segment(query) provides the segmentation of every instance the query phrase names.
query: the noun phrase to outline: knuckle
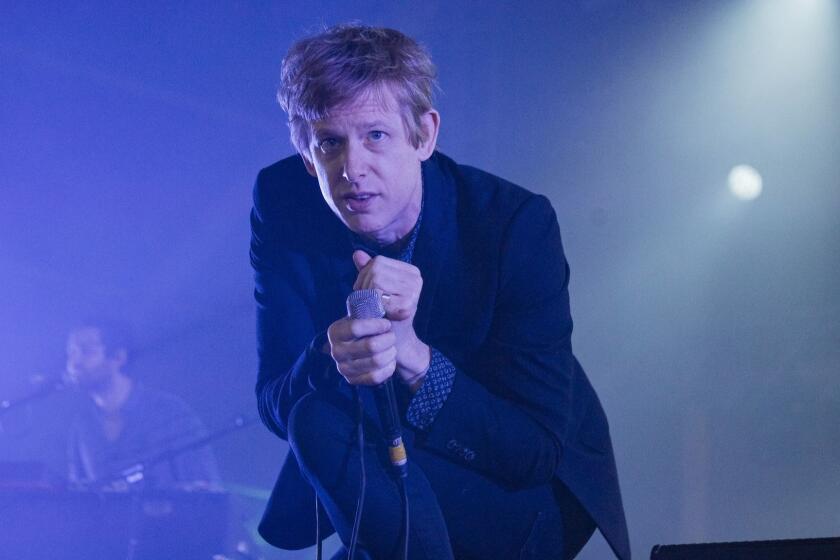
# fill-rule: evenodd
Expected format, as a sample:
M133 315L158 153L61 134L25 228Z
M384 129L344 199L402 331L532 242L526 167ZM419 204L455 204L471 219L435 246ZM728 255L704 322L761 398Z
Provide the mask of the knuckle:
M362 321L358 320L349 320L349 334L354 338L360 338L364 333L363 325Z
M387 348L386 340L385 339L385 335L380 335L375 337L371 337L368 341L367 348L371 353L380 352L386 348Z
M359 377L353 376L344 376L344 377L348 384L353 385L358 385L363 384L363 379Z
M342 363L346 361L346 345L338 343L339 344L331 344L330 349L330 354L334 360L338 363Z
M327 337L331 342L336 339L336 334L338 329L337 324L338 323L333 323L328 327L327 332Z
M378 345L376 337L368 337L362 341L362 345L361 346L363 350L369 353L373 353L378 351Z
M390 376L390 372L386 369L381 369L371 373L371 380L376 384L380 384L386 381Z

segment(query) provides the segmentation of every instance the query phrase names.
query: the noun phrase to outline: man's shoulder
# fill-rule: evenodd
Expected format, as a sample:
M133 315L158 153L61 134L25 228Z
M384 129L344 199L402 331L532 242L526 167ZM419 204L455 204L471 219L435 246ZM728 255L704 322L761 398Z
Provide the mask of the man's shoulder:
M257 207L270 207L293 203L297 204L304 203L314 204L320 201L320 195L317 185L317 180L309 174L300 155L291 155L264 168L259 171L254 189L254 202Z
M479 223L501 225L506 223L524 208L535 209L536 213L554 216L550 201L545 197L504 178L476 167L455 162L452 158L440 153L435 154L435 164L443 170L444 175L450 178L455 187L458 210L461 214L467 214L482 218Z
M274 240L275 245L293 249L304 250L342 235L342 225L324 202L317 180L308 173L302 159L298 154L283 159L261 170L258 174L253 193L252 232L265 241Z
M305 166L302 157L298 154L294 154L275 162L260 170L259 177L264 177L268 179L285 178L308 178L312 179Z
M442 169L462 187L478 198L496 196L500 195L520 199L524 199L535 194L525 188L495 174L471 165L457 162L452 158L438 151L436 151L432 159L433 163Z

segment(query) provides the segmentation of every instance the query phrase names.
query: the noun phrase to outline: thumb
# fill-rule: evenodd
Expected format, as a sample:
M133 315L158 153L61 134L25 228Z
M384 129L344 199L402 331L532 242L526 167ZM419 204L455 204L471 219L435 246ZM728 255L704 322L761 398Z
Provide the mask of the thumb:
M352 255L353 261L358 271L360 271L370 262L371 258L367 253L361 250L355 250Z

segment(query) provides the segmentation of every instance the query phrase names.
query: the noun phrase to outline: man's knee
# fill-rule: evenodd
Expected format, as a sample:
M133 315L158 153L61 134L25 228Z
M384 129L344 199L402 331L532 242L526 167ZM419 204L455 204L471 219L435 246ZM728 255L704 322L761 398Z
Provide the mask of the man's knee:
M291 410L288 422L288 441L301 466L317 464L321 459L339 452L352 442L355 423L351 417L349 409L316 393L310 393L299 400Z

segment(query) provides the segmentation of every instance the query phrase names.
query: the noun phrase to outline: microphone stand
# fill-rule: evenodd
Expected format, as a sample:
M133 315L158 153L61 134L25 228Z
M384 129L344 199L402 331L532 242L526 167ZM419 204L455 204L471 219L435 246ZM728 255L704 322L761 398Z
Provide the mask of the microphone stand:
M2 420L4 416L12 411L46 398L67 388L68 385L63 378L54 378L49 380L45 380L38 384L35 390L17 399L6 399L0 400L0 434L5 431Z
M17 399L8 399L0 400L0 416L14 409L32 402L34 402L49 396L66 388L66 383L60 378L49 381L45 381L39 384L38 388L26 395Z
M100 489L115 485L123 486L129 488L144 480L146 470L161 463L169 461L188 451L205 446L218 439L258 423L258 419L244 416L237 416L229 424L211 432L204 436L185 443L181 445L169 447L142 459L133 465L122 470L118 473L110 473L105 476L95 486Z

